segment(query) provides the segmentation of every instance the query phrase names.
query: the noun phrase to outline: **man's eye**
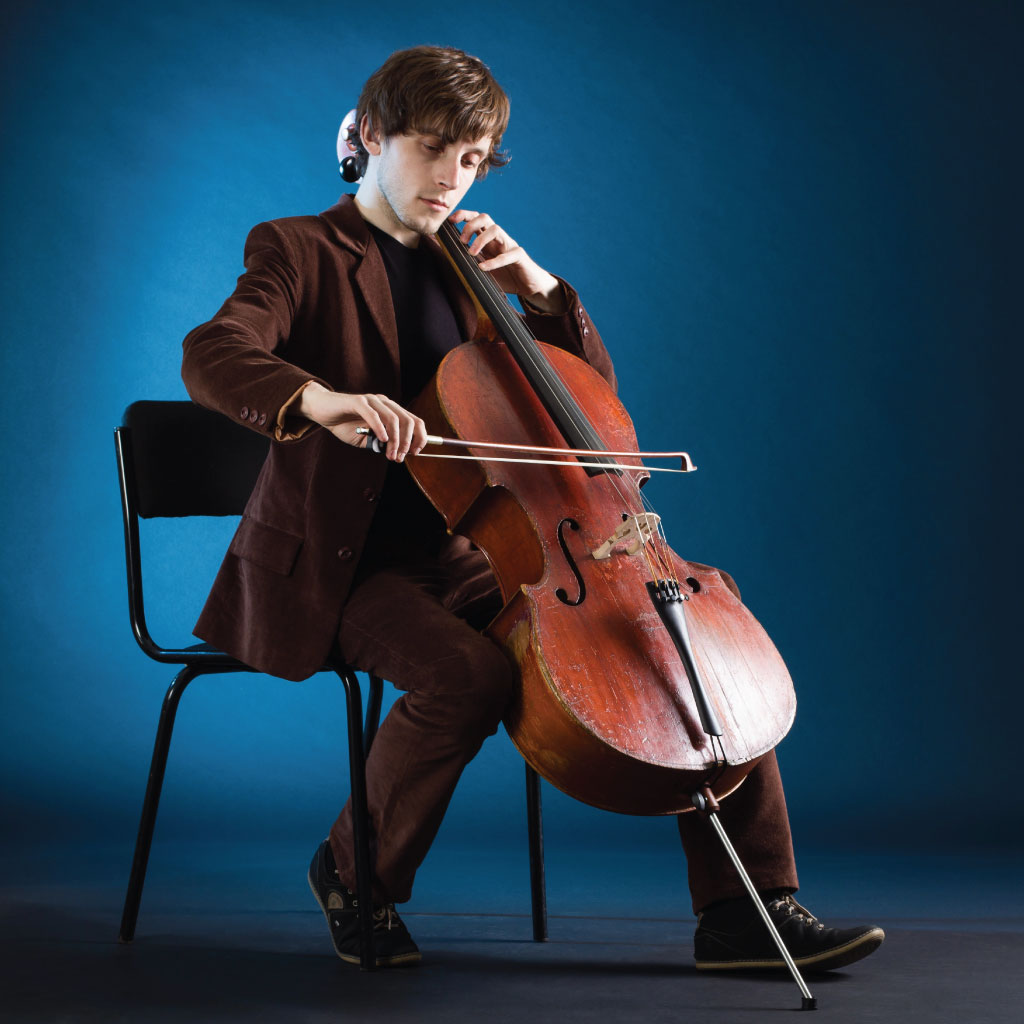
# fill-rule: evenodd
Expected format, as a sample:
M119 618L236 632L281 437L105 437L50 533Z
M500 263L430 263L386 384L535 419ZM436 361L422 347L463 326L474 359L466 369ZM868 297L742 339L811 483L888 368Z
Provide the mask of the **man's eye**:
M441 152L441 146L432 145L427 143L424 143L425 148L432 152Z

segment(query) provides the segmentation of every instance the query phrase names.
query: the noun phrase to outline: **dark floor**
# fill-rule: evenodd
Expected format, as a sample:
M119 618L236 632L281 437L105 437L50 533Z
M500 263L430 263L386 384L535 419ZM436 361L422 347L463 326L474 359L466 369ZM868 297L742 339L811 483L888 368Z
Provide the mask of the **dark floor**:
M276 847L259 851L198 843L157 847L135 942L127 947L116 943L124 859L95 848L70 872L55 876L43 857L9 850L0 860L7 882L1 889L4 918L0 954L0 1018L6 1021L213 1022L373 1020L539 1022L556 1021L756 1021L797 1010L800 994L785 976L706 977L693 970L690 949L693 922L681 900L664 906L662 862L634 862L635 882L609 886L602 871L618 874L618 865L551 856L551 942L533 943L519 868L509 866L510 887L493 884L503 873L492 857L485 872L474 853L421 879L425 893L403 913L425 956L419 967L365 974L336 960L292 849ZM825 908L805 894L817 886L844 915L855 902L888 933L886 943L873 957L842 972L807 978L819 1004L818 1018L839 1022L986 1022L1024 1020L1024 906L1012 856L835 858L824 853L804 858L804 898L824 917Z

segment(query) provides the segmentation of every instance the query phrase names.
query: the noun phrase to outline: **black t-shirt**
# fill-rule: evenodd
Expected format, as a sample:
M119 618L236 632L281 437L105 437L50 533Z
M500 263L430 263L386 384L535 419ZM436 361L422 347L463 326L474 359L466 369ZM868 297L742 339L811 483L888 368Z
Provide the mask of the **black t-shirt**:
M373 225L369 226L385 264L392 297L398 333L401 371L401 394L396 400L405 407L421 392L433 376L443 357L462 340L436 257L423 243L417 248L408 248ZM413 481L404 464L389 463L386 480L362 558L363 568L368 564L382 565L436 554L446 536L443 520Z
M386 233L370 225L386 268L397 323L401 370L401 394L397 401L406 406L422 391L434 374L442 358L461 341L458 325L447 294L436 255L424 243L415 248L407 247Z

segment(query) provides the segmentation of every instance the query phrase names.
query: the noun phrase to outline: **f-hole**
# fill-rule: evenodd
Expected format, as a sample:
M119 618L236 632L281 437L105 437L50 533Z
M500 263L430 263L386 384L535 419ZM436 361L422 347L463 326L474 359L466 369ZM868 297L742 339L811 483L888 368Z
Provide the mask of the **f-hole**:
M570 606L579 606L585 598L586 594L585 584L574 559L568 548L563 532L563 528L567 525L574 531L578 531L580 527L576 521L568 517L561 520L557 529L557 535L559 543L568 564L577 582L578 594L575 599L570 599L567 592L564 588L557 588L555 592L556 597L563 603Z

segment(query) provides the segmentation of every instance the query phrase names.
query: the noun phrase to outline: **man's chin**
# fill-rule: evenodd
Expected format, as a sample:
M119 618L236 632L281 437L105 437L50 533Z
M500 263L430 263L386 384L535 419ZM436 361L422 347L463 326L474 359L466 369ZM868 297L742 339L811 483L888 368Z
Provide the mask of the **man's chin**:
M446 218L446 213L442 213L430 214L402 219L403 226L421 235L435 235Z

